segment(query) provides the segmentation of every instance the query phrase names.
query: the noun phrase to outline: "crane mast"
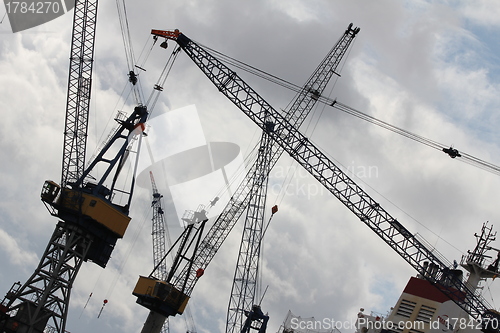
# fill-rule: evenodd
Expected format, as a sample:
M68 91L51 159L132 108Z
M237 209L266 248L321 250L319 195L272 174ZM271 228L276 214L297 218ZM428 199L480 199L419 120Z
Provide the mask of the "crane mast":
M250 186L250 197L246 212L245 220L238 258L235 271L227 315L226 332L240 332L247 319L247 314L251 312L256 294L257 287L261 242L263 235L263 223L267 190L268 176L272 168L271 162L273 141L264 131L261 137L257 160L247 175L247 179L251 179ZM292 103L285 116L292 123L299 127L312 109L328 84L332 76L337 73L337 69L342 59L358 32L359 28L353 29L351 23L309 78ZM233 226L239 216L235 216L235 220L228 223ZM205 258L205 267L211 259ZM229 204L227 209L231 210L233 205Z
M71 289L83 261L91 261L102 267L106 266L117 240L123 237L130 221L128 214L132 196L133 182L126 188L115 188L119 173L129 151L130 141L136 136L137 126L145 122L148 114L145 107L136 107L131 115L126 120L119 120L120 127L108 143L75 183L74 188L62 188L53 181L46 181L42 189L41 198L52 215L60 219L52 235L45 251L35 271L23 285L15 283L0 304L0 327L9 333L17 331L17 327L23 327L27 333L42 333L48 324L58 333L64 333ZM97 182L85 181L97 164L108 164L101 179ZM125 204L113 202L114 192L119 192L126 197ZM115 148L121 142L117 153L111 158L105 155L111 147ZM111 186L103 183L112 178Z
M81 266L84 261L90 261L102 267L106 266L117 240L123 237L130 221L129 210L133 192L134 180L118 185L120 172L131 151L133 143L141 137L148 114L146 107L139 105L128 117L120 112L115 120L120 124L110 139L88 167L84 165L86 145L97 10L98 0L75 0L70 62L66 117L64 135L61 185L49 180L44 183L41 194L41 199L51 214L59 219L55 229L36 269L24 284L15 283L0 304L0 330L9 333L14 332L41 333L50 327L53 332L61 333L65 332L71 289ZM102 176L98 179L92 177L91 172L104 165ZM115 198L115 192L119 192L122 198Z
M171 247L172 243L169 236L164 214L162 202L163 197L159 192L152 172L150 170L150 175L152 186L153 195L152 206L153 212L152 223L153 255L154 269L151 275L157 277L161 280L166 280L168 273L166 257L170 252L167 252L166 245ZM155 311L150 311L141 331L144 333L169 333L169 318ZM195 323L190 310L187 306L186 332L189 333L196 333Z
M302 166L365 224L371 229L416 270L458 305L473 318L477 320L493 320L497 323L491 327L498 327L499 313L491 311L491 306L453 273L451 269L431 250L426 247L421 239L407 230L401 223L386 211L334 163L292 124L282 115L273 108L255 91L234 72L205 50L186 36L177 30L157 33L163 37L175 40L187 54L217 88L223 94L265 132L272 137L274 141ZM433 274L429 274L428 269L431 264L433 268ZM484 325L482 330L489 330Z
M161 279L165 279L167 275L167 271L166 260L163 259L166 253L166 227L163 208L161 200L163 197L159 192L152 172L150 170L150 175L152 187L152 208L153 212L152 223L153 262L155 269L152 274L159 277ZM143 331L148 331L150 332L155 331L163 333L169 333L169 322L168 318L164 319L164 317L151 310L146 320Z

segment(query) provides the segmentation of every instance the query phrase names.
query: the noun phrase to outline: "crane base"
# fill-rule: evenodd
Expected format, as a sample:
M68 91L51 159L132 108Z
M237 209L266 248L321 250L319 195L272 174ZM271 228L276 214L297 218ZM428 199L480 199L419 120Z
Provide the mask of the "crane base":
M190 297L178 290L176 287L169 283L149 277L140 276L133 293L138 298L136 302L141 305L151 310L167 317L183 313Z

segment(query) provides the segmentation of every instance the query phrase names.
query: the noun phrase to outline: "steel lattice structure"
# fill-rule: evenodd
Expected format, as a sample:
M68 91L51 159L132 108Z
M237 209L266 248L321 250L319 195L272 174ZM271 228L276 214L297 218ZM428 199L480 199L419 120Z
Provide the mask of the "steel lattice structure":
M482 296L476 294L465 284L450 272L450 267L429 248L386 211L306 137L298 129L295 125L278 112L234 72L196 43L177 30L168 32L152 31L159 35L176 41L213 84L239 109L264 131L270 135L277 144L301 165L365 224L371 229L415 269L464 310L474 319L498 319L498 315L490 311L491 307ZM196 264L204 264L206 258L212 258L218 248L216 242L202 245ZM429 275L427 269L430 264L437 268L436 274ZM196 279L188 278L189 285L195 285ZM188 270L184 276L193 275ZM219 225L222 229L227 225Z
M179 244L178 256L185 258L182 265L178 262L172 267L169 276L166 281L169 285L181 292L185 296L156 303L152 302L156 296L147 291L155 282L141 277L133 293L139 298L137 302L150 309L159 311L166 316L174 315L183 311L182 301L185 297L190 295L199 277L199 272L204 270L213 258L243 212L249 205L252 196L267 178L268 171L263 170L261 165L256 164L248 172L245 179L232 196L231 200L195 250L194 254L188 258L183 255L185 241L178 240ZM299 93L293 105L286 113L286 117L299 126L304 120L316 102L321 91L325 88L355 36L359 32L359 28L353 29L351 24L337 43L332 49L309 79L303 90ZM279 146L269 144L267 155L265 162L269 170L273 167L283 151ZM246 289L247 293L253 297L253 289ZM247 263L255 263L255 258L247 261ZM152 31L153 35L159 31ZM255 250L250 253L257 254ZM267 177L261 177L264 173ZM260 168L262 172L256 170Z
M91 244L93 238L77 226L59 222L54 231L47 247L38 266L33 274L24 285L7 293L11 298L7 304L11 312L26 312L25 324L29 327L27 332L42 332L50 318L57 332L64 332L66 315L68 310L71 287ZM97 10L98 0L93 0L75 0L70 61L70 66L68 82L67 105L64 135L62 172L61 183L63 187L68 183L74 182L84 173L84 167L90 98ZM8 325L8 319L3 325Z
M159 192L155 182L152 172L150 172L150 176L152 185L152 203L151 205L153 213L152 220L152 233L153 255L153 262L155 269L152 274L162 279L165 279L167 274L167 263L163 259L166 253L166 227L162 202L163 197Z
M261 137L258 157L254 165L253 184L250 184L252 191L250 194L251 199L247 208L245 220L233 282L228 308L226 326L226 332L240 332L246 319L245 311L248 313L252 308L258 288L259 265L260 261L261 247L264 228L264 218L267 194L268 177L270 170L269 160L271 156L272 138L264 132Z
M259 259L263 228L263 222L267 189L267 179L272 167L271 163L273 150L273 142L264 131L260 143L260 147L257 159L245 178L249 180L248 186L243 183L240 187L249 186L250 190L249 194L250 198L248 205L239 252L228 309L226 325L226 332L240 332L246 319L246 314L251 311L256 293ZM328 53L304 85L303 89L299 92L290 107L286 112L285 117L297 127L301 125L316 103L334 74L335 74L342 59L360 29L351 29L352 25L350 25ZM232 210L231 202L225 209ZM235 221L231 221L228 225L234 225ZM281 156L279 152L275 160ZM217 220L214 226L221 221Z
M17 313L17 317L24 317L29 329L25 332L43 332L50 319L53 320L49 323L54 327L56 332L64 332L71 288L90 246L92 239L78 227L72 227L59 221L39 264L34 273L23 286L15 285L7 295L13 297L9 310ZM12 327L7 325L7 329ZM13 303L14 299L17 303Z
M150 175L152 186L152 208L153 212L152 223L152 233L153 255L153 263L155 268L152 274L161 279L166 279L167 273L167 265L166 260L163 260L167 252L166 247L166 224L165 222L162 201L163 196L159 192L154 179L153 173L150 171ZM159 332L164 333L169 333L169 319L167 317ZM157 319L157 315L151 310L146 321L155 320L163 321L162 316Z
M129 223L128 210L133 190L115 190L128 195L127 204L121 206L112 202L113 192L103 184L106 179L113 178L111 188L114 189L123 159L129 146L129 140L136 124L146 121L147 115L146 108L136 107L133 114L124 121L108 143L75 183L81 187L74 189L61 189L53 182L47 181L42 192L42 199L53 215L62 220L58 223L38 266L32 275L22 286L16 285L8 292L1 305L5 308L5 314L0 313L0 328L6 329L6 332L16 332L19 325L28 333L43 332L46 325L50 325L59 333L64 333L72 286L83 261L91 261L105 268L117 239L122 237ZM109 165L98 184L84 183L84 179L99 162ZM111 159L103 157L110 148L121 141L123 141L115 157ZM93 207L99 207L94 212Z
M68 85L66 117L64 135L61 185L48 179L43 186L41 198L51 214L60 219L38 266L32 276L23 285L15 284L0 304L0 328L7 332L42 333L46 328L59 333L65 332L66 322L72 286L83 261L91 261L102 267L106 266L117 240L123 237L130 221L129 210L133 192L134 179L122 181L120 172L137 138L141 136L148 114L146 106L138 105L129 116L125 118L121 112L115 120L120 124L87 168L84 164L87 138L87 134L97 10L97 0L77 0L75 4ZM98 179L90 176L98 165L104 165L102 176ZM115 197L115 192L120 192L120 198Z
M254 172L253 166L247 173L245 178L233 195L231 200L226 206L203 239L194 258L193 267L206 268L215 255L250 202L253 182L251 177ZM311 83L315 82L318 86L305 86L295 103L296 107L287 111L284 116L294 126L299 127L305 119L318 97L317 92L328 83L330 76L334 72L353 39L359 30L358 28L353 29L351 24L338 43L326 57L308 81ZM213 63L207 62L209 53L190 40L186 48L182 39L185 35L180 34L181 40L177 40L179 44L195 63L200 63L199 67L203 66L203 71L209 73L213 68L214 72L211 76L221 75ZM190 295L197 281L196 274L186 265L178 273L172 284L179 285L186 281L185 294ZM268 161L270 169L274 166L284 150L279 146L273 144L271 156ZM228 75L224 77L222 82L228 81L237 74L226 67ZM152 34L162 35L161 31L153 30ZM258 186L258 182L253 185Z
M86 147L90 99L91 91L94 48L98 1L96 0L76 0L74 10L74 18L70 57L69 77L68 81L67 104L64 133L61 186L65 187L67 183L72 183L79 179L83 173L85 166Z

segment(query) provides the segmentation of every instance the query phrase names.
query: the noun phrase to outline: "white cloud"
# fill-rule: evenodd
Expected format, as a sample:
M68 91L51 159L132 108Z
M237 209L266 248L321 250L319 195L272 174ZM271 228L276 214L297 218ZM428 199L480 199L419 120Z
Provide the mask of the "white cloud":
M20 243L19 241L14 238L6 232L0 228L0 247L1 251L9 260L11 265L20 267L25 269L30 266L37 264L38 260L37 254L31 251L26 251Z
M321 4L314 1L312 1L305 3L299 0L295 1L286 1L276 0L272 2L274 6L294 19L301 23L307 21L313 20L317 20L321 13Z
M480 0L473 3L466 1L462 1L459 6L459 10L463 13L463 16L469 19L475 23L475 24L483 26L489 29L492 28L498 28L499 24L498 19L497 19L500 14L500 5L497 1L493 0Z
M132 2L127 5L135 53L139 55L151 29L179 29L193 39L299 85L303 83L350 22L361 29L331 96L346 104L411 131L498 164L498 83L492 72L499 65L483 35L498 32L494 2L481 1L473 8L466 3L456 9L446 2L385 0L375 3L364 1L298 1L290 2L242 1L195 1L183 2ZM297 171L286 196L272 191L267 202L281 206L266 235L262 283L270 286L262 305L271 315L269 331L276 331L289 309L297 315L350 320L361 307L383 311L393 305L413 270L374 234L327 192L318 192L316 180ZM40 186L46 178L59 179L71 18L67 15L33 30L16 34L3 30L0 46L0 105L2 117L0 124L0 199L0 246L4 251L5 271L18 269L18 260L28 260L25 266L33 266L45 247L56 220L48 214L39 199ZM375 167L378 173L361 175L359 181L375 199L411 231L420 233L452 261L474 246L474 234L487 219L498 228L497 193L499 177L452 159L441 153L328 108L319 107L316 115L323 113L311 139L346 167ZM152 267L149 219L150 191L138 188L132 208L133 219L124 239L118 241L109 265L105 270L88 263L84 264L73 289L68 330L73 331L137 332L148 314L130 295L139 274L148 275ZM243 149L254 146L256 127L219 93L181 51L158 102L176 109L195 103L207 140L234 142ZM93 97L89 127L89 153L118 109L130 111L134 103L121 93L128 79L114 3L101 3L99 8ZM198 331L213 332L223 327L241 230L238 226L226 241L193 292L191 304ZM155 46L140 77L146 97L149 93L175 43L171 43L167 52ZM294 94L242 73L245 79L276 108L284 108ZM278 165L283 171L295 164L285 155ZM1 280L0 292L6 292L14 281ZM100 319L96 318L104 298L110 298ZM284 176L273 174L270 184L282 184ZM182 316L171 319L176 328L183 327ZM83 307L92 291L93 296L84 312ZM171 225L173 238L181 231ZM473 31L467 22L475 23Z

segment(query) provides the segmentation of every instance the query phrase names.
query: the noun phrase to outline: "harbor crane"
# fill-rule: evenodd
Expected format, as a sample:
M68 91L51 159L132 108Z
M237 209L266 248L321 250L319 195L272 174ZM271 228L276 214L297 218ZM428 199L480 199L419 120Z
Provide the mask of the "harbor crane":
M223 94L261 129L271 136L273 141L277 144L302 166L353 213L362 222L366 225L433 285L452 300L474 319L483 321L482 329L486 332L497 332L500 314L491 309L483 297L475 293L471 287L465 283L430 249L426 246L420 238L413 234L371 197L305 136L285 116L278 112L232 70L198 44L178 30L170 31L152 30L153 34L176 42L216 87ZM141 276L134 291L139 303L146 298L151 302L145 305L161 302L164 316L171 316L182 313L194 285L224 240L225 231L215 231L210 239L205 238L203 242L194 247L194 253L177 275L166 281L157 281L153 277L145 278ZM160 283L162 293L147 292L147 289L156 288ZM228 226L220 223L215 228L226 230ZM434 275L426 274L431 264ZM199 224L204 226L206 219Z
M239 333L245 328L245 333L251 328L260 328L259 323L263 321L256 321L256 325L251 325L251 318L260 312L258 306L254 301L257 293L259 265L264 226L264 220L267 192L268 176L273 166L270 162L273 154L273 145L272 138L263 130L260 140L257 159L244 178L249 180L250 192L250 198L246 208L245 219L228 307L226 325L226 333ZM316 104L318 98L323 92L334 74L338 76L338 68L341 61L360 29L353 28L351 23L308 79L293 101L286 113L286 117L293 121L295 126L299 127ZM240 216L238 214L230 224L234 224ZM232 202L227 209L232 210Z
M128 158L133 152L133 143L141 139L148 112L146 106L138 105L128 117L120 111L116 118L118 125L103 147L88 166L85 166L89 109L91 91L94 48L98 0L76 0L74 11L64 135L61 179L59 184L49 179L44 183L41 194L41 199L51 214L59 219L54 231L36 269L24 284L15 283L0 304L0 332L42 333L50 327L52 332L65 333L71 289L83 262L90 261L104 268L108 262L117 240L123 237L130 221L129 209L133 194L134 180L128 180L119 174ZM97 167L101 176L97 178Z

